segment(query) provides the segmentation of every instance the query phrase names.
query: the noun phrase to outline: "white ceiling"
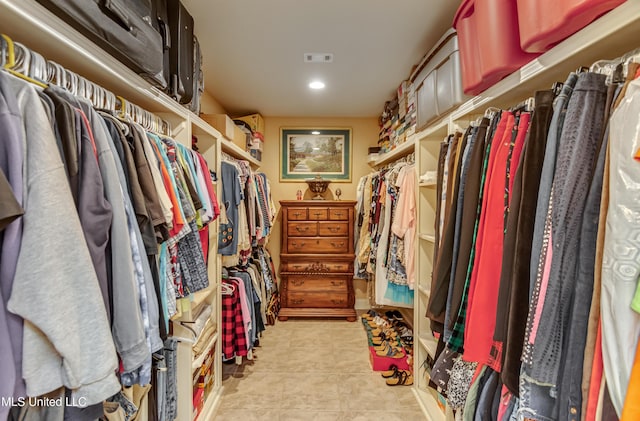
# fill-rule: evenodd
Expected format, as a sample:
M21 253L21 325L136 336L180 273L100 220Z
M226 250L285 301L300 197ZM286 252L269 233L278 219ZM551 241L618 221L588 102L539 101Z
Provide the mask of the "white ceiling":
M398 85L409 76L412 68L450 27L459 2L446 0L181 0L195 19L195 29L202 48L206 90L214 96L230 115L258 112L266 116L309 117L372 117L380 115L384 102L392 98ZM303 53L334 53L334 63L304 63ZM323 91L312 91L307 86L310 81L317 78L327 83Z

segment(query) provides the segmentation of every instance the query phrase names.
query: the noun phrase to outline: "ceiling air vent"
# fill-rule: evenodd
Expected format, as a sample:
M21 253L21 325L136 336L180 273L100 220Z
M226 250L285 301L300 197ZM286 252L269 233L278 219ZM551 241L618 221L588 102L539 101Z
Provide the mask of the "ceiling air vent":
M329 63L333 62L333 54L331 53L304 53L304 62L307 63Z

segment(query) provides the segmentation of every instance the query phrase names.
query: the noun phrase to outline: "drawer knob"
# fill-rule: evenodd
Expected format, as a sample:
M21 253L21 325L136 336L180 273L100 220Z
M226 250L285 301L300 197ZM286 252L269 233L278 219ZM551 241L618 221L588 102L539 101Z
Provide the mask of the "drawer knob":
M291 283L296 286L302 286L305 282L302 280L292 280Z
M292 214L296 217L299 217L303 215L301 212L295 212Z
M340 248L344 247L344 244L346 243L342 242L337 243L335 242L331 242L331 245L335 248Z
M304 242L302 242L298 243L294 241L292 244L294 248L299 249L304 247L306 243Z
M304 301L304 299L293 299L292 302L292 304L297 305L302 304Z
M342 286L344 285L344 281L331 281L332 286Z
M296 265L298 264L294 265L293 264L294 269L300 269L304 266L300 265Z
M319 217L324 213L321 212L314 212L314 216Z
M344 213L340 212L335 212L336 217L341 217L345 214Z
M309 227L307 226L304 227L296 226L296 230L299 232L307 232L309 229Z
M331 302L336 305L344 304L344 300L342 299L332 299Z
M336 232L340 231L340 228L338 227L328 227L328 228L330 231L335 233Z

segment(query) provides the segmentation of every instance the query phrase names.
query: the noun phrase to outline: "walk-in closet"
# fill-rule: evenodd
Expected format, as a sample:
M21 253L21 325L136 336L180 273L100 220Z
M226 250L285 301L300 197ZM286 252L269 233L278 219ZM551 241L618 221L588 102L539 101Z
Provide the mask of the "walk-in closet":
M640 2L636 0L404 0L395 3L358 0L347 2L156 0L0 0L0 421L426 420L433 421L640 421L640 123Z

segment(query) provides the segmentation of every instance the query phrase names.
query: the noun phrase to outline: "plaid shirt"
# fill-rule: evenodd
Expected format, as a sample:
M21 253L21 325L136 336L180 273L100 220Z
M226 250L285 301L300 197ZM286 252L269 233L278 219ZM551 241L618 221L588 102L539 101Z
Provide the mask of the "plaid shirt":
M236 356L246 356L248 352L247 349L247 343L243 323L242 312L240 304L240 297L235 285L229 284L234 288L233 293L228 295L222 293L222 351L224 359L230 359Z

